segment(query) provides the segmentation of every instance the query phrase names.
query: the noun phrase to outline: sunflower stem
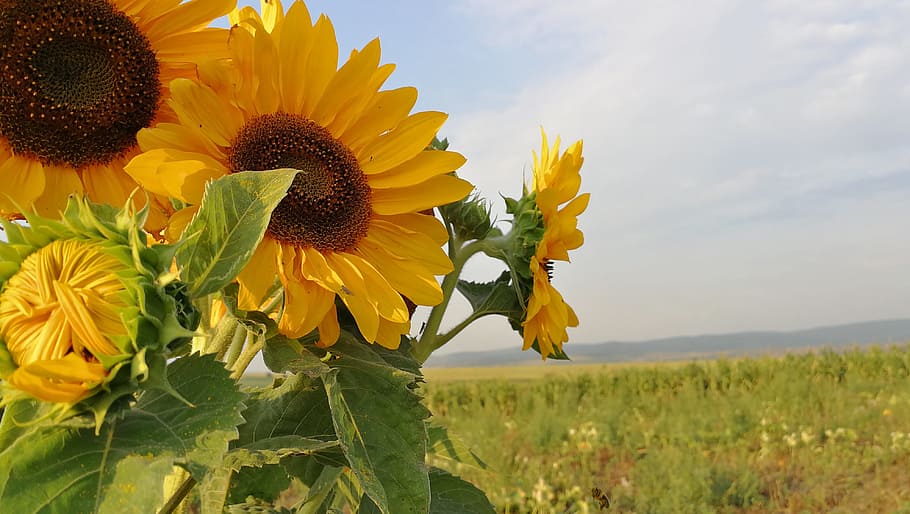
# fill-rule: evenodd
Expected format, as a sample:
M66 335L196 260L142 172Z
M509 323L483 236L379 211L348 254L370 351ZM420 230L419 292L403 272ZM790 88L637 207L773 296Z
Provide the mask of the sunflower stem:
M437 348L441 347L447 343L473 322L489 313L480 313L475 311L444 334L438 334L435 342Z
M212 353L216 354L216 359L221 360L224 356L233 337L235 331L238 325L238 320L228 313L227 312L217 324L211 337L203 346L203 353Z
M233 369L234 364L236 363L242 352L247 335L247 329L238 323L233 333L231 341L226 353L224 362L228 369Z
M196 481L191 475L184 480L158 513L159 514L173 514L196 484Z
M427 320L424 330L419 339L412 348L412 355L422 364L428 359L431 354L449 341L451 337L445 338L438 333L444 315L458 282L461 273L466 262L474 255L484 250L485 245L483 240L463 244L450 236L449 249L449 254L453 264L453 270L444 277L441 287L443 295L441 303L433 307Z
M231 367L231 378L235 380L239 380L245 372L252 361L264 345L264 338L260 337L255 342L245 347L239 356Z

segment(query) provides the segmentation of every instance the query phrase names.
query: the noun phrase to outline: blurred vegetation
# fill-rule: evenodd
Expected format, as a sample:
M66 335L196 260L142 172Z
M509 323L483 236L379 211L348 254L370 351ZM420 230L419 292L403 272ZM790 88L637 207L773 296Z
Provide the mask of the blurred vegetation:
M426 401L435 415L433 419L467 444L490 466L488 470L462 464L451 470L485 490L500 512L581 513L589 512L666 513L910 513L910 346L839 352L828 351L783 357L580 369L578 373L541 374L541 379L511 379L500 369L489 379L446 381L433 372L426 386Z

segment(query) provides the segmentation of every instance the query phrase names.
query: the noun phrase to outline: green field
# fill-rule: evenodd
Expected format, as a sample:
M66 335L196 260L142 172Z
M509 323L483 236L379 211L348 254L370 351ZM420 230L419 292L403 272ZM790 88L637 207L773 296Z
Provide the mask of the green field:
M461 464L456 472L486 490L499 512L772 513L910 513L910 347L892 347L842 353L827 352L771 358L708 361L687 363L606 366L536 366L463 370L427 369L426 399L436 422L447 427L489 465L487 470ZM596 500L592 495L593 487L604 492Z

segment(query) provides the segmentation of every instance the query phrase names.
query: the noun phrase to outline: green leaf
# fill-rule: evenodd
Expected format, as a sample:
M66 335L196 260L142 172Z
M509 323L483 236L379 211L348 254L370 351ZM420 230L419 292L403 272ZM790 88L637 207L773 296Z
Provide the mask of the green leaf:
M427 456L435 459L472 467L477 469L484 470L488 469L488 465L483 461L463 442L459 439L449 434L447 428L438 425L428 424L427 428L428 438L428 445Z
M182 245L177 249L176 257L184 281L190 284L192 296L197 298L220 289L233 280L250 259L268 227L272 211L284 197L296 174L297 170L274 170L262 172L249 172L230 174L208 184L199 210L185 230Z
M285 457L308 455L328 450L338 446L338 441L326 441L293 435L271 437L253 442L241 447L232 449L225 458L225 465L235 470L251 466L259 467L272 464L277 464Z
M232 471L229 467L223 466L210 471L205 477L196 487L196 492L199 498L201 510L201 514L222 514L227 498L227 492L230 486Z
M266 341L263 350L263 359L267 367L275 373L301 373L313 378L321 376L330 371L329 366L323 362L321 358L296 341L288 339L282 336L276 336Z
M272 387L251 391L251 398L246 402L247 408L244 414L247 422L239 427L239 437L232 447L233 449L256 445L267 445L270 439L296 436L324 441L337 441L327 399L321 383L318 379L299 374L286 377L277 377Z
M315 455L311 457L288 457L282 463L292 476L298 476L298 467L304 466L314 458L323 464L346 466L347 462L339 448L325 390L318 378L302 374L284 377L277 377L271 387L252 390L247 410L243 414L248 422L239 427L239 438L232 446L232 450L276 448L296 437L298 441L311 440L326 443L317 451L309 447Z
M495 509L486 496L485 493L472 484L442 470L434 468L430 470L429 475L432 498L429 511L430 514L487 514L494 513Z
M291 479L286 470L281 465L268 465L263 467L253 468L244 468L240 471L232 473L227 501L230 504L241 504L251 497L259 501L273 502L285 490L291 485Z
M0 418L0 449L9 447L14 441L35 428L29 422L35 421L39 419L41 415L41 411L39 402L31 400L20 400L7 405L2 411L2 418Z
M495 509L486 496L484 492L472 484L442 470L432 468L429 472L429 477L431 492L431 501L428 514L487 514L494 513ZM357 514L381 514L379 508L365 494L361 501Z
M164 503L162 482L176 463L185 466L199 479L206 470L219 465L231 439L237 436L236 425L242 422L240 411L244 397L221 364L209 356L194 356L176 360L168 369L168 380L177 392L191 402L191 406L159 390L146 390L133 407L102 426L100 434L96 437L91 421L76 427L74 423L39 426L16 439L0 453L0 504L5 512L25 513L145 513Z
M426 442L425 419L430 415L412 388L419 377L391 366L370 347L356 340L351 334L344 332L332 350L339 357L329 363L334 371L323 377L336 431L350 466L365 492L384 514L426 513L429 505L429 483L425 466Z
M456 286L458 290L470 303L475 313L475 318L493 314L497 314L507 317L514 327L516 323L519 327L525 312L520 298L511 281L511 272L505 271L495 280L491 282L481 283L459 280Z

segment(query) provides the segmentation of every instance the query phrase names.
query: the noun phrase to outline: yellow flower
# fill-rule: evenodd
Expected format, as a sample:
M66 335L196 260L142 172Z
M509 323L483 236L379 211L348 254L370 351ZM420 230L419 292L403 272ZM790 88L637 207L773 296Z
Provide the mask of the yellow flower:
M411 324L403 296L421 305L434 305L443 299L435 276L449 272L453 266L441 248L448 233L437 219L420 211L455 201L468 195L473 186L450 174L465 162L460 153L426 150L447 116L439 111L410 114L418 92L410 87L379 91L395 66L381 65L378 39L351 53L349 60L338 69L338 47L331 21L323 15L314 24L304 2L295 2L286 13L278 1L263 2L262 17L250 8L232 13L231 67L219 62L199 68L201 81L176 80L171 83L172 106L180 122L142 131L138 137L142 152L125 169L145 188L154 193L174 197L192 205L170 218L169 237L178 236L199 205L206 181L231 173L291 167L300 171L285 198L274 211L264 239L248 266L239 274L241 308L256 309L277 276L284 288L285 306L278 328L288 337L300 337L318 328L322 345L331 345L340 333L334 301L338 296L352 313L365 339L394 349Z
M17 368L6 379L11 385L40 399L53 402L72 403L79 401L107 377L107 369L99 361L103 358L115 358L124 353L110 338L117 336L126 336L127 332L119 313L130 305L126 289L118 275L128 271L128 267L100 251L95 245L77 240L57 240L29 255L23 262L18 272L10 278L0 296L0 334Z
M530 259L530 268L533 278L533 289L528 302L526 315L523 324L523 349L529 349L536 340L543 358L555 353L554 347L561 352L563 343L568 340L567 327L578 326L578 319L574 311L564 300L561 294L551 284L554 260L569 261L569 251L579 248L584 242L583 234L577 227L577 218L587 207L590 194L578 195L581 182L580 171L583 162L581 141L574 143L560 157L558 137L552 148L548 146L546 135L542 134L541 155L534 155L534 163L532 189L537 207L541 213L544 232L534 254Z
M138 383L148 379L152 368L159 372L173 347L187 341L198 322L198 314L185 296L183 287L166 268L173 258L173 248L165 246L149 247L141 229L144 213L136 215L127 210L117 211L111 207L89 204L83 199L71 199L60 221L27 215L28 227L1 220L8 241L0 241L0 378L4 380L0 405L19 399L23 394L52 403L73 405L104 389L110 398L97 404L98 412L103 414L116 398L130 394Z
M167 97L166 83L175 78L195 75L195 60L226 55L227 29L205 28L212 20L231 11L236 0L104 0L8 0L0 3L0 180L5 185L0 193L0 216L13 220L34 209L42 216L56 217L65 207L68 194L84 193L96 201L122 206L137 185L122 169L137 151L136 132L157 122L175 118L164 103ZM162 227L168 200L154 197L149 228Z

